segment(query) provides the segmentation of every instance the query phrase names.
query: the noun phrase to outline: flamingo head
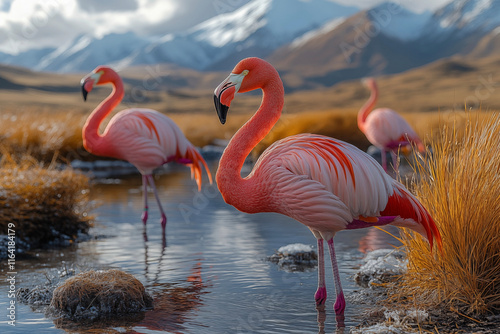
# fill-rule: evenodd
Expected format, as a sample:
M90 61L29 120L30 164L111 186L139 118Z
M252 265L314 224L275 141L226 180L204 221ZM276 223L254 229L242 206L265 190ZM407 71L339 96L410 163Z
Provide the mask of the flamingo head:
M117 76L116 72L110 68L106 66L99 66L81 80L81 83L83 98L86 102L87 94L92 90L95 85L99 85L107 83L112 81L115 76Z
M367 78L363 78L361 81L364 86L371 89L373 87L375 87L376 83L374 78L370 77L365 77Z
M259 58L253 57L243 59L237 64L231 73L222 83L218 85L214 92L214 99L215 107L221 123L224 124L226 121L227 113L231 103L236 93L244 93L259 88L263 88L267 82L272 77L279 76L273 66L267 62Z

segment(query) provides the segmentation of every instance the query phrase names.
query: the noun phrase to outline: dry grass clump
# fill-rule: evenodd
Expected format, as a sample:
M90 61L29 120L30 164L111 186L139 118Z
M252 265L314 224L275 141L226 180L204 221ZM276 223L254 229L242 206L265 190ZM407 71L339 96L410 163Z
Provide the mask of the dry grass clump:
M489 114L478 117L478 114L467 114L467 124L462 135L457 134L454 127L448 127L442 132L441 139L433 143L433 153L423 162L416 166L417 171L421 178L415 185L415 192L422 203L429 211L439 227L443 240L443 252L430 253L426 242L409 232L402 232L402 240L407 250L408 262L408 270L394 291L395 296L416 304L429 307L444 306L454 311L471 316L491 312L497 314L500 310L500 158L498 152L500 145L500 116L496 114Z
M0 141L13 154L22 154L27 153L41 161L50 162L56 151L60 160L67 162L75 159L86 160L104 159L90 154L83 148L82 129L92 107L87 110L72 109L68 110L27 107L20 110L3 110L0 114ZM365 151L370 144L357 125L357 109L337 109L287 112L293 108L288 102L281 118L268 135L253 151L256 156L263 152L272 143L283 138L301 133L315 133L333 137L350 143ZM246 99L242 96L242 101L236 101L225 125L221 125L214 110L207 112L166 113L177 124L186 136L195 146L202 147L213 143L215 139L229 140L236 132L253 114L261 102L252 95ZM461 116L464 112L424 112L402 113L403 117L411 124L424 141L440 139L431 133L438 133L443 124L454 124L461 129L465 127L465 119ZM101 130L105 128L112 114L102 123ZM128 106L119 106L113 114Z
M92 270L81 273L68 279L60 286L54 290L50 308L52 312L74 320L88 320L100 318L108 318L142 311L153 306L153 299L145 290L143 284L132 275L116 269L112 269L104 271L96 271Z
M75 239L80 232L86 232L89 227L91 217L87 213L90 208L88 195L89 181L87 177L70 169L60 170L53 165L46 167L31 157L26 155L21 158L15 158L4 150L0 162L0 230L6 233L8 225L13 223L16 236L16 245L26 248L35 248L44 246L53 242L70 242Z
M76 111L59 111L31 109L24 109L13 111L2 111L0 118L0 138L4 146L8 147L9 152L16 154L22 154L27 152L32 156L41 161L50 161L57 151L59 158L63 158L66 160L81 159L91 155L84 150L81 130L87 115Z

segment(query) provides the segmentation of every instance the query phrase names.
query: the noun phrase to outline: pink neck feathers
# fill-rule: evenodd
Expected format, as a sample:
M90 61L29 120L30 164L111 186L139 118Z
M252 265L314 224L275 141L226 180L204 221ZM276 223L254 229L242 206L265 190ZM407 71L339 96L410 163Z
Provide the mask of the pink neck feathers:
M105 135L101 135L99 129L102 122L114 109L121 101L124 95L124 90L122 81L117 75L113 75L111 82L113 86L113 90L109 96L97 106L88 118L83 128L83 144L87 151L97 155L108 155L107 150L108 144Z
M269 132L280 117L284 102L284 91L282 83L276 72L266 83L262 85L263 96L261 106L248 122L242 126L233 137L224 152L219 164L219 168L217 174L217 184L226 201L242 211L249 212L257 212L259 209L256 204L259 193L255 188L255 180L250 176L243 179L241 176L241 170L245 160L252 150Z
M368 85L371 91L370 97L359 111L358 114L357 123L358 121L358 126L363 132L364 126L364 124L368 115L373 109L377 101L378 97L378 90L375 82L369 81Z

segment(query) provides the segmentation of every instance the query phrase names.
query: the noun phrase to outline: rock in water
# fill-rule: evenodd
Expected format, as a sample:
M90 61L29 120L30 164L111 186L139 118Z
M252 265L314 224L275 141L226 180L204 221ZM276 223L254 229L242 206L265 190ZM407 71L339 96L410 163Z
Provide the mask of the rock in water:
M272 256L268 257L268 260L279 265L283 269L289 271L303 271L313 269L317 266L317 254L310 245L296 243L280 247Z

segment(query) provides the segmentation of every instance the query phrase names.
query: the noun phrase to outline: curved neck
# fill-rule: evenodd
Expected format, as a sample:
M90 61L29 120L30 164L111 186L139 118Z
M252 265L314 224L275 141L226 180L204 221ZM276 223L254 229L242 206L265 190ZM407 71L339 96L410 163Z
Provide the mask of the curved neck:
M113 86L113 90L109 96L97 106L88 118L82 130L83 142L85 149L91 153L98 155L109 155L107 151L107 145L103 145L106 141L106 136L99 133L99 129L102 122L121 101L124 95L124 91L123 84L120 78L116 76L111 82Z
M371 93L369 98L365 103L361 109L359 110L357 120L359 129L360 128L363 132L364 126L364 124L368 115L373 109L377 101L378 97L378 92L377 88L374 83L370 85L370 87Z
M249 212L245 207L251 207L255 209L254 205L246 205L253 201L252 195L259 196L259 194L253 191L252 176L241 178L241 170L246 158L255 147L269 132L280 117L284 102L284 91L282 83L278 76L274 80L270 80L262 87L263 95L261 105L257 111L237 132L233 137L226 148L220 160L216 178L219 189L226 201L242 211Z

